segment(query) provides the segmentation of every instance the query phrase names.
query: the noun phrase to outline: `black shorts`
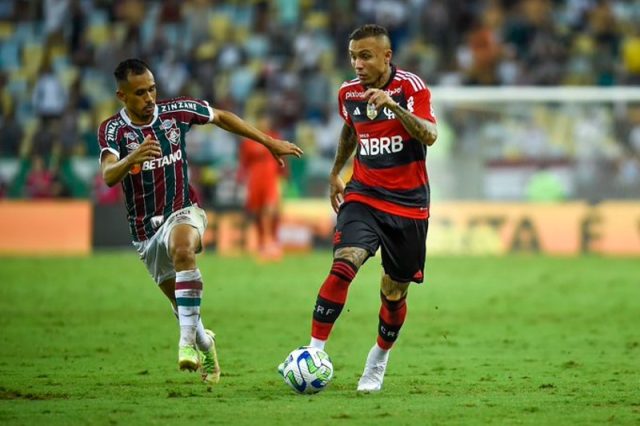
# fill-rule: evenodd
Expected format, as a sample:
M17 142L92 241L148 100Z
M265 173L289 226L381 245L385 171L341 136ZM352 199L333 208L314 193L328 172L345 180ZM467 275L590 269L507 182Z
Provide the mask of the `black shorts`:
M335 233L333 251L345 247L359 247L365 249L373 256L380 246L381 250L382 265L385 272L396 282L423 282L428 224L428 219L411 219L383 212L358 202L350 202L342 205L338 213Z

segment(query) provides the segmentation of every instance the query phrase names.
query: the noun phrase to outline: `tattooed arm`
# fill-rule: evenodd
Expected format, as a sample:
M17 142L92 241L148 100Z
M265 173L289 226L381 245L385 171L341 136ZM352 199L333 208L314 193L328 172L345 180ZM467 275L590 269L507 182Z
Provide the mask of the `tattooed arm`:
M409 134L423 144L430 146L434 144L437 138L437 128L435 124L427 120L416 116L402 107L397 103L384 91L379 89L372 88L365 91L365 97L369 103L374 105L376 109L387 107L393 112L405 128Z
M342 169L355 150L357 143L356 135L354 130L351 126L344 124L341 132L333 167L331 171L331 175L339 175Z
M352 155L357 145L357 140L355 132L351 126L344 124L342 129L334 162L329 178L329 184L331 205L336 213L343 200L345 185L340 177L340 173L347 161Z
M434 144L437 138L437 128L435 124L425 119L419 118L402 107L398 104L394 102L389 108L396 116L405 128L409 134L415 138L423 144L430 146Z

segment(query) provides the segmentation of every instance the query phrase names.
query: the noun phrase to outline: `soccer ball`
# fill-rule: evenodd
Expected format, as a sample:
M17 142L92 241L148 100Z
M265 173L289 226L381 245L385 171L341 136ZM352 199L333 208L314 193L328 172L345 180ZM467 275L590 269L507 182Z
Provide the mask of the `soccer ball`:
M307 346L303 346L292 351L287 357L284 362L283 377L285 383L298 393L305 394L313 394L319 392L326 387L333 375L333 365L327 353L322 350Z

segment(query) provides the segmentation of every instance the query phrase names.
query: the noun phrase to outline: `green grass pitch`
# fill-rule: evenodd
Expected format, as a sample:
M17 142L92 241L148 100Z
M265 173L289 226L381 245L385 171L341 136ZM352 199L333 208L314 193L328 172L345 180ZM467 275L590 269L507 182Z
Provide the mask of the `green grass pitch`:
M383 390L380 394L359 394L354 390L368 350L375 340L379 302L379 258L370 259L351 286L348 302L327 347L335 367L335 377L325 392L312 396L297 396L280 380L275 368L291 349L308 342L311 312L317 290L330 268L330 252L290 256L278 264L257 265L249 258L220 258L208 252L198 259L205 281L203 320L216 331L223 374L219 385L208 389L195 375L177 371L177 327L168 304L152 282L133 250L69 259L0 259L0 425L66 424L319 425L533 424L537 425L640 424L640 259L616 259L596 257L558 258L520 256L477 258L429 257L425 285L410 288L408 319L391 357Z

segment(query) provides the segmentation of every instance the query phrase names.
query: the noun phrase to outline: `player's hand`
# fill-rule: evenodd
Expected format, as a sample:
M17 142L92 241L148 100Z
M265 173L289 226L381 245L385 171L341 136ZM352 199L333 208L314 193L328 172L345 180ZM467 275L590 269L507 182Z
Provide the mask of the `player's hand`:
M299 158L303 155L303 150L296 145L287 141L276 139L271 138L265 145L270 151L273 156L281 167L286 166L282 157L289 155Z
M145 162L162 156L162 153L159 142L157 140L153 139L151 135L147 135L137 149L128 154L129 162L132 165L140 164Z
M342 179L337 175L329 175L329 187L330 199L333 210L337 213L341 204L344 202L344 195L345 185Z
M392 108L398 105L391 97L388 93L383 90L375 88L370 88L364 93L364 97L368 102L368 104L374 106L376 110L386 107Z

